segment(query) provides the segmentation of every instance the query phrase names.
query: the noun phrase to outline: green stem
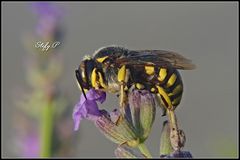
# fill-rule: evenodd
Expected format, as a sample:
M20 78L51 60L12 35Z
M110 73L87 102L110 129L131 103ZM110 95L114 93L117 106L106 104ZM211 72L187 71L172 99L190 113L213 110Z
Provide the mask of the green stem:
M43 107L41 119L41 124L40 129L41 131L40 144L41 142L40 146L41 150L40 151L40 156L43 157L50 157L51 155L51 145L52 137L53 119L53 107L50 102L48 105L44 106Z
M152 157L149 151L145 145L144 143L140 143L138 146L138 147L140 151L144 156L148 158L152 158Z

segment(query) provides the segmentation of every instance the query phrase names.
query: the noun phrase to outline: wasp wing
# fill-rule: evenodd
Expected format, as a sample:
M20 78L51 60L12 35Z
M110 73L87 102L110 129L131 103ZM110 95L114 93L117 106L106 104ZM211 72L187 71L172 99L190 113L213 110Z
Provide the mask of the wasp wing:
M159 50L135 50L133 51L129 51L128 54L117 59L116 62L117 64L126 65L137 65L144 66L148 65L150 66L169 67L173 67L177 69L190 70L191 70L197 67L188 59L177 53L169 51Z

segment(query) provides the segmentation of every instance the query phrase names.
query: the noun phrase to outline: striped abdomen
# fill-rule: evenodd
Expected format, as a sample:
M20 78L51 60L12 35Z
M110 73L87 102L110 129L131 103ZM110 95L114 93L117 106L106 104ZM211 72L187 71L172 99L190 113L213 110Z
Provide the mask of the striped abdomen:
M183 89L183 85L181 77L179 73L176 69L172 68L169 69L165 68L158 68L158 79L160 83L160 87L162 88L164 93L159 92L161 93L160 94L164 102L164 103L167 107L171 107L171 105L175 108L180 102L182 97ZM165 95L164 94L166 93L169 98L171 102L171 104Z
M153 93L159 93L165 106L166 107L175 109L176 107L180 102L182 97L183 89L183 85L181 77L179 73L176 69L172 68L165 68L149 66L145 66L144 68L139 68L137 69L135 68L131 70L134 72L133 76L133 80L136 87L136 88L141 89L145 89L149 90ZM142 72L144 69L145 73Z

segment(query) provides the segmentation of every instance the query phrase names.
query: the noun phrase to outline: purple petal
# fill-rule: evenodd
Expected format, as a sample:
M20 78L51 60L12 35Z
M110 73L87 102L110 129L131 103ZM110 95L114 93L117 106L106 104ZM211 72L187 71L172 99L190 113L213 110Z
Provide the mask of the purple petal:
M84 118L86 118L87 112L87 111L86 107L83 106L79 103L77 103L74 108L73 114L74 124L74 130L78 130L80 123L80 121Z
M31 6L32 11L38 16L38 23L36 28L36 32L38 35L39 36L43 38L48 38L49 36L53 36L53 34L57 34L59 29L59 23L64 14L63 9L63 8L58 5L54 4L56 3L42 2L33 2Z
M39 135L36 134L38 133L30 133L24 137L20 140L21 146L20 151L21 149L21 156L24 157L37 157L39 156L40 146Z
M90 89L86 94L87 99L85 99L84 95L81 95L80 97L80 101L75 105L73 113L74 126L74 130L78 130L80 123L81 120L83 119L87 119L92 121L96 121L99 116L101 116L101 113L96 102L96 101L100 101L100 103L103 103L105 101L106 97L106 93L102 91L98 91L93 89Z
M46 2L35 2L31 5L33 12L34 12L38 15L42 17L51 16L58 18L62 16L63 14L63 9L56 5L52 3Z
M90 89L87 93L86 95L88 100L92 100L99 101L101 103L103 103L106 99L106 93L102 91L93 89ZM83 96L84 100L85 98L82 94L81 99Z
M95 120L95 117L99 117L101 115L100 112L100 111L96 102L94 101L89 101L87 100L84 104L85 108L86 106L87 112L86 118L90 120Z

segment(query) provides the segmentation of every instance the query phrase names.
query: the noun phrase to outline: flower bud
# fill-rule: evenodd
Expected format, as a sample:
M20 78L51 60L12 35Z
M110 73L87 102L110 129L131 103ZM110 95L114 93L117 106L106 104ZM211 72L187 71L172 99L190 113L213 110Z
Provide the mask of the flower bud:
M173 152L175 150L172 147L170 139L170 130L169 126L168 121L164 121L163 126L163 128L161 132L160 143L160 155L167 155Z
M160 146L160 157L163 158L192 158L192 156L190 152L188 151L174 150L177 146L174 147L172 144L172 138L171 140L172 133L171 133L172 131L169 126L169 122L168 121L164 121L163 126L162 133L161 131ZM180 136L180 140L184 145L185 140L185 136L183 131L181 130L179 130ZM174 144L176 144L175 142Z
M87 98L82 95L79 102L75 106L73 113L73 117L75 125L74 130L78 130L79 126L81 120L86 119L93 121L97 127L107 138L116 143L121 145L125 144L131 147L137 147L141 143L143 143L148 136L150 132L155 116L155 102L154 98L150 92L143 90L132 90L129 94L129 103L124 109L124 114L115 109L113 112L109 113L105 110L99 110L97 103L97 101L102 103L106 98L106 93L94 89L90 89L86 94Z
M134 147L138 145L139 144L139 140L136 134L134 129L125 118L123 118L121 114L116 110L109 114L108 115L106 111L105 114L98 118L95 123L97 127L107 138L114 142L118 144L126 144L129 146Z
M137 147L141 143L145 141L149 134L155 117L155 106L154 99L151 93L147 91L134 90L129 93L129 105L125 107L125 116L120 112L116 110L108 114L105 110L105 114L101 113L103 115L98 118L95 123L96 125L105 136L114 142L118 144L126 144L131 147Z
M153 95L149 92L145 90L133 90L133 91L129 93L129 105L131 114L132 124L135 129L136 130L141 142L144 142L145 140L148 136L151 130L151 128L155 118L155 101Z

